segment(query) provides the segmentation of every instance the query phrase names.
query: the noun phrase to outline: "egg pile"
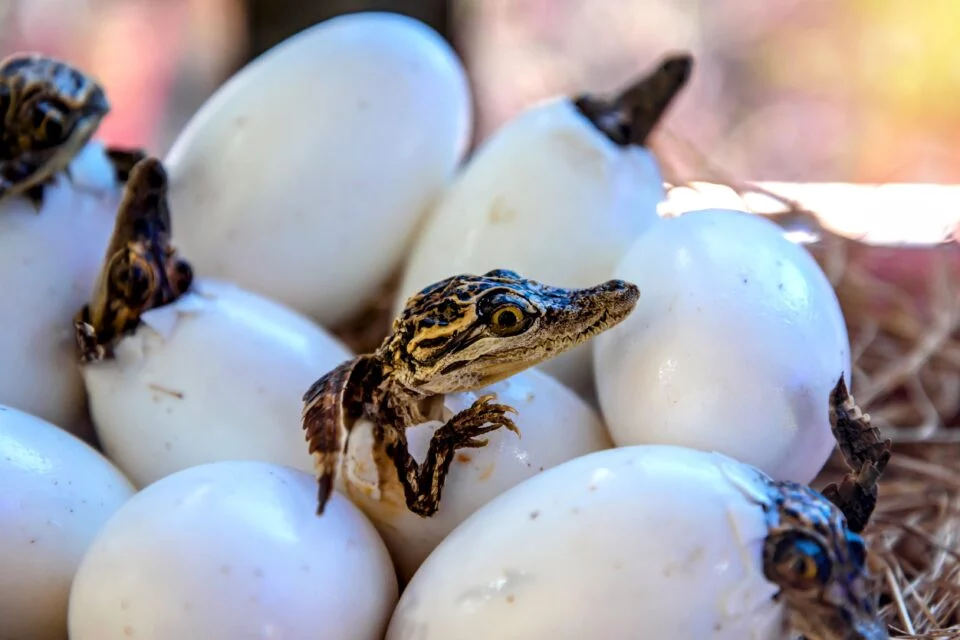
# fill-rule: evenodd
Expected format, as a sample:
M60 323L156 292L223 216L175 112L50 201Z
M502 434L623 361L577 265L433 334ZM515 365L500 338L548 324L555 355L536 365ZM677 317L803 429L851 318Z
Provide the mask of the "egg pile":
M811 482L834 449L828 398L839 378L849 384L850 348L838 300L815 261L771 223L741 211L704 210L669 219L657 213L666 195L657 161L645 146L646 132L686 81L690 60L675 56L653 73L673 73L674 86L653 116L626 104L643 81L607 102L589 97L560 97L531 106L467 155L473 120L468 76L451 47L426 25L396 14L369 12L338 17L312 27L266 52L225 83L192 118L162 162L169 186L169 228L174 248L194 269L189 291L143 312L103 358L80 359L74 341L74 319L95 295L124 190L95 139L78 153L68 174L55 175L38 212L19 194L0 199L1 358L0 421L0 638L147 639L325 638L330 640L520 638L786 638L787 612L764 568L763 549L773 507L766 487L773 481ZM552 286L582 289L616 278L638 286L641 296L625 320L559 357L442 397L436 418L408 429L409 452L421 463L438 427L488 393L515 410L518 433L494 429L483 447L462 449L451 459L439 509L427 518L410 511L401 492L377 491L379 426L368 415L356 416L333 495L318 515L316 469L301 426L305 392L316 380L357 355L332 332L375 300L390 279L400 282L392 313L399 317L411 295L448 276L506 269Z

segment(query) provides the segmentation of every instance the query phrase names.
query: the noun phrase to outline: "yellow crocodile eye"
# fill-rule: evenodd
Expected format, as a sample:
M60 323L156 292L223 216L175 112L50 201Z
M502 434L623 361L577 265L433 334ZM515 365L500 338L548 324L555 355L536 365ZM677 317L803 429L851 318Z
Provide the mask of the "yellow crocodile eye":
M514 305L503 305L495 310L491 316L490 326L493 331L500 335L510 335L523 331L525 318L522 310L518 307Z
M791 531L768 539L768 546L765 552L765 574L775 583L793 588L805 589L827 584L832 574L832 562L827 550L820 542L808 536Z
M129 307L138 308L149 302L153 295L156 285L156 275L151 263L139 255L131 255L129 264L125 266L121 282L124 300Z
M65 115L57 106L48 101L41 101L35 104L33 112L33 123L36 135L38 139L48 143L58 143L63 139L65 132Z
M813 557L807 556L802 556L797 559L796 570L799 578L805 581L812 582L818 577L819 569L817 562Z

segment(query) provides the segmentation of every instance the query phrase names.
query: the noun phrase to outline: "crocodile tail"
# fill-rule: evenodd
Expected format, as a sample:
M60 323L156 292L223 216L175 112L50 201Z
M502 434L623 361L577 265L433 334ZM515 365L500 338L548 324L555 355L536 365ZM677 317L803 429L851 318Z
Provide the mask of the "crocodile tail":
M362 402L355 401L351 383L361 359L355 358L340 365L317 380L304 395L301 423L309 449L314 458L318 487L318 502L317 515L321 515L333 491L336 478L347 449L350 428L362 409Z

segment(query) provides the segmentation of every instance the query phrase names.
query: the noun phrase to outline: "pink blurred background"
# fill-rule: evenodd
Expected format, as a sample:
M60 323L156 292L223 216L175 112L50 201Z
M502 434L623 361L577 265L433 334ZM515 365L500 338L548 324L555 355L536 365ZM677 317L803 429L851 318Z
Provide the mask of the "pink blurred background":
M712 0L458 0L449 7L450 36L468 65L476 96L478 141L528 104L558 93L613 90L653 65L664 52L676 48L691 49L699 60L691 83L673 109L657 141L665 145L680 145L740 179L791 181L896 182L960 182L960 167L955 150L960 144L960 120L955 113L960 97L960 50L955 39L960 21L960 1L928 0L921 4L890 0L767 0L762 3ZM0 54L29 49L64 57L89 70L105 84L115 108L102 127L101 136L113 144L142 145L162 154L190 115L214 89L248 58L248 25L244 0L3 0L0 4ZM418 0L380 4L415 6Z

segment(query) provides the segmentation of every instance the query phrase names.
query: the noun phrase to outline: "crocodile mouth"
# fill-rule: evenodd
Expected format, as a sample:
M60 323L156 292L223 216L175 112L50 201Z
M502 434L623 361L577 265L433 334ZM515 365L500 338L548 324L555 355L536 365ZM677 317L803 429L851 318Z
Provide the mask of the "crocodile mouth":
M580 333L590 336L597 335L612 324L610 321L610 313L604 309L599 315L596 320Z
M559 333L551 338L544 339L542 343L546 357L541 362L560 355L588 341L595 336L601 333L612 325L610 315L607 311L603 311L593 320L585 326L576 327L570 333Z
M582 342L599 334L619 322L619 320L612 318L610 313L606 310L602 310L594 320L584 327L578 329L572 333L560 337L558 341L562 343L571 342Z

